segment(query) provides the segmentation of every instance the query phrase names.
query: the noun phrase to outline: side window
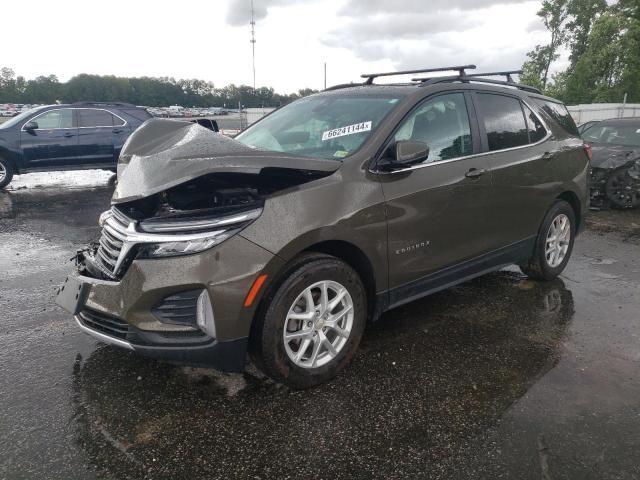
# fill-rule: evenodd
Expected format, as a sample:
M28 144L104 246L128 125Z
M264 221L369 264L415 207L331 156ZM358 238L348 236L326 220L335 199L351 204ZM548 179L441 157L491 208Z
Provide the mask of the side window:
M105 110L83 109L77 109L78 117L78 127L110 127L114 125L114 117L109 112Z
M533 100L552 118L569 134L572 135L579 136L579 131L573 119L567 109L563 104L542 100L537 98Z
M477 97L479 105L480 117L484 123L485 129L487 135L489 150L494 151L506 149L526 145L529 143L529 137L520 101L516 98L499 95L479 93Z
M73 119L72 110L68 109L60 109L56 110L53 110L43 114L33 120L38 123L38 128L43 130L50 129L73 128Z
M523 106L525 113L530 143L535 143L540 141L545 137L547 133L545 128L539 119L534 113L527 105L523 104Z
M427 100L417 108L401 126L395 136L396 141L408 140L424 142L430 147L429 156L425 163L429 163L456 158L472 154L473 150L468 113L463 93L455 93L443 95Z

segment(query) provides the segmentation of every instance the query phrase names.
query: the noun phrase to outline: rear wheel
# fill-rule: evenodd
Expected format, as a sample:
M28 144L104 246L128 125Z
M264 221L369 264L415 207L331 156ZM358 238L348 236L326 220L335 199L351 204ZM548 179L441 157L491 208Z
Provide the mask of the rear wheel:
M605 187L605 191L607 198L614 207L621 208L634 208L640 206L640 180L635 179L629 175L629 168L623 168L612 171L608 178Z
M14 170L12 164L6 160L0 157L0 188L3 188L8 185L11 181L14 174Z
M348 265L337 258L321 254L309 254L297 259L285 274L285 279L265 300L265 308L259 313L250 341L250 351L256 365L275 380L297 389L313 387L331 379L347 365L357 350L364 329L366 318L366 294L358 274Z
M520 266L521 270L532 279L548 281L557 277L565 268L570 258L572 252L576 230L576 221L574 209L565 201L559 200L550 209L544 219L538 234L533 255L526 264Z

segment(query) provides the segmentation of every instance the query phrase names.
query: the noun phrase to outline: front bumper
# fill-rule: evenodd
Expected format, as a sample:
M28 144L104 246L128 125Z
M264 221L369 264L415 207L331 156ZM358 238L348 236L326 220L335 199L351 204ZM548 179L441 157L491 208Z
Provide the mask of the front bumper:
M128 341L117 338L88 327L83 323L80 316L74 315L75 321L81 330L101 342L121 348L133 351L144 356L182 365L213 367L226 372L241 372L244 368L245 364L248 339L246 337L230 341L222 342L209 338L207 342L200 345L194 345L182 344L171 346L133 344Z
M61 301L62 290L56 301L74 315L79 328L100 341L147 356L171 362L197 366L209 366L225 371L241 371L245 365L247 342L254 313L261 296L249 307L244 307L244 300L255 279L259 274L275 272L281 265L281 260L238 234L219 245L202 253L184 256L147 260L134 260L120 281L97 280L75 271L64 285L78 293L76 303L70 306L68 301ZM169 322L159 314L157 307L179 293L201 291L212 311L213 328Z

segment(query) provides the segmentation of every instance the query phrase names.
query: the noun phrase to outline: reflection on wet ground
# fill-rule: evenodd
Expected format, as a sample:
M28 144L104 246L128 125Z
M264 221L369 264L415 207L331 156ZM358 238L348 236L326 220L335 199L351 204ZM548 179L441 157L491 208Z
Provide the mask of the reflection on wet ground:
M514 270L498 272L392 311L368 329L355 362L331 384L303 392L291 391L268 380L252 367L239 376L162 364L96 343L76 330L66 314L51 304L54 288L68 270L70 253L97 233L96 216L107 207L110 188L93 186L71 192L57 187L11 192L12 215L0 215L0 268L7 273L0 283L0 305L4 311L0 333L0 478L537 478L638 478L637 450L640 445L640 362L638 314L640 269L639 246L609 233L586 233L581 239L564 278L548 283L530 282Z

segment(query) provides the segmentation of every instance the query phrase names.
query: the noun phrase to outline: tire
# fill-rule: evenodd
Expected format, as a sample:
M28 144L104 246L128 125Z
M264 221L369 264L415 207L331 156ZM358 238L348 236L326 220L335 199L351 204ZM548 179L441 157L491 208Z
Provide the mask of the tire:
M548 281L555 279L565 268L570 258L573 248L576 231L576 220L575 213L570 204L565 201L559 200L550 208L543 221L538 234L533 255L526 264L520 266L521 270L529 277L535 280ZM560 252L565 252L555 257L553 252L549 255L547 251L547 240L553 235L551 229L561 227L564 219L569 222L568 229L568 239L563 234L564 238L560 243L555 244L557 248L553 251ZM566 230L562 229L561 234Z
M629 175L629 168L620 168L612 172L607 179L605 186L605 191L606 197L613 207L622 209L629 208L635 208L640 206L640 180L635 179Z
M14 173L14 169L12 164L6 160L0 157L0 189L6 187L11 181L13 177Z
M256 366L273 379L294 389L303 389L313 387L331 380L350 362L358 348L365 326L367 315L367 301L364 287L358 274L346 263L332 256L321 254L304 254L293 261L282 276L281 281L268 292L254 321L249 344L249 352ZM328 305L340 295L331 312L321 307L321 292L326 285ZM309 301L306 292L310 293L313 306ZM332 326L332 315L337 323ZM285 323L288 337L285 339Z

